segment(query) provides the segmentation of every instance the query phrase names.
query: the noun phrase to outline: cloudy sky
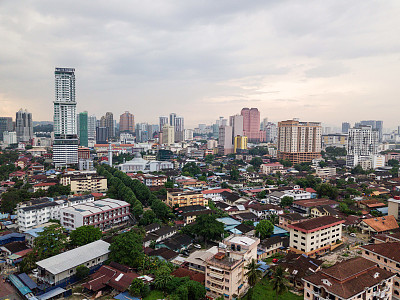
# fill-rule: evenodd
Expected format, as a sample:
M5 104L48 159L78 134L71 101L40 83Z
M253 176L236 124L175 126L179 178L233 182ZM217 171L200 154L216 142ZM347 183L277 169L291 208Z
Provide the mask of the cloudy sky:
M46 0L27 1L1 0L0 8L0 116L15 116L15 111L22 107L33 113L34 120L52 120L54 89L54 67L72 67L76 68L78 110L101 116L108 110L118 116L125 110L132 112L138 122L156 123L159 116L174 112L185 117L186 127L193 127L199 123L211 123L220 115L225 117L240 112L241 107L258 107L262 116L277 121L296 117L306 121L320 121L329 125L338 125L343 121L356 121L366 119L383 119L386 128L399 125L400 93L400 1L339 0L309 1L288 0L270 1L264 0L240 1L232 0L188 1L148 1L118 0L88 1L76 0L62 1Z

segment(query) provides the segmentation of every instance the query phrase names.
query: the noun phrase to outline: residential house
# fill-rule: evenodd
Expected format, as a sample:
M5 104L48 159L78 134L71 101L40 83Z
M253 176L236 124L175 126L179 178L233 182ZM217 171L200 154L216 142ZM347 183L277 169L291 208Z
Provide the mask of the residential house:
M284 252L284 249L288 246L289 242L289 237L285 236L286 237L278 236L272 236L274 237L267 238L261 241L257 249L257 260L261 260L270 256L274 254Z
M297 223L301 221L306 220L307 219L298 213L289 213L287 214L283 214L279 215L279 227L289 231L288 225Z
M366 219L362 219L358 225L358 226L363 233L375 234L378 233L385 233L399 228L399 226L394 216L393 215L389 215L387 216L379 217L375 217Z

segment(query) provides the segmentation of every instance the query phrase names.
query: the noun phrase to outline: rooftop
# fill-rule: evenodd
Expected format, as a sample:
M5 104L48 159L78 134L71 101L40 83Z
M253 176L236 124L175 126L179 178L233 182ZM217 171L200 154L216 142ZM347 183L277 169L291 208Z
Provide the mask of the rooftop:
M400 253L399 248L400 250L400 242L388 242L390 243L385 243L373 244L361 246L361 248L366 250L380 255L389 259L397 262L398 264L400 261Z
M40 261L36 263L39 267L46 270L52 274L58 274L62 272L83 264L100 256L108 254L110 252L109 249L110 244L102 240L99 240L88 244L74 249Z
M298 230L306 233L315 231L330 227L336 225L344 223L346 221L330 216L321 216L323 217L319 217L308 220L293 224L288 225L289 228L297 229Z
M399 226L394 216L392 215L387 215L389 216L371 218L367 219L363 219L362 222L363 222L369 226L374 230L377 232L382 232L399 228Z

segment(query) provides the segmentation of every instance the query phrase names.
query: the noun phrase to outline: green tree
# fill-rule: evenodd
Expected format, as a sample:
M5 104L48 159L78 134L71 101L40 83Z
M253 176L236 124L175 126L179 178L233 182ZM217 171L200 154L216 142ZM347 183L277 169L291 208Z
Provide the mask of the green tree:
M322 159L319 163L319 167L323 168L327 167L328 164L324 161Z
M165 265L164 265L158 269L155 273L154 285L157 289L161 290L165 290L167 286L172 279L171 270Z
M85 278L89 275L90 271L89 268L83 265L76 267L76 277L80 280L84 279Z
M260 270L257 269L261 266L259 265L255 259L252 259L250 263L248 263L245 267L246 271L245 275L247 278L248 282L250 286L250 289L248 293L248 298L246 299L252 299L253 297L253 289L256 284L261 278L262 274Z
M200 168L198 167L196 163L192 162L188 162L190 163L185 164L183 168L182 169L182 173L184 173L186 172L190 174L190 176L194 177L195 176L198 174L202 173L201 172Z
M72 245L75 246L82 246L95 241L101 239L102 235L102 233L100 229L90 225L86 225L77 228L70 233L70 240Z
M34 248L36 252L37 250L37 255L40 260L59 254L65 246L66 240L66 236L63 231L63 227L58 224L54 224L44 228L42 232L38 233L38 237L34 240Z
M143 281L139 278L135 278L132 282L130 286L129 291L130 295L135 296L141 296L144 285Z
M256 171L258 171L261 165L262 163L263 165L263 161L261 157L254 157L249 163L254 167Z
M260 239L264 239L272 234L274 230L274 226L269 220L263 219L265 220L262 220L256 225L255 230L256 236L260 237Z
M164 184L165 186L165 188L173 188L174 186L174 185L173 181L168 181Z
M293 197L288 196L284 196L281 200L280 205L282 207L287 207L292 205L293 203Z
M290 160L280 160L279 162L285 167L292 167L293 164L292 163Z
M143 241L143 237L138 233L132 230L121 234L115 237L111 243L110 248L110 253L109 257L111 261L114 261L121 264L126 265L133 267L138 267L144 256L142 245Z
M389 165L387 166L391 166L394 167L399 166L399 161L395 159L389 159L387 163Z
M236 181L239 179L239 174L240 176L238 169L235 167L233 167L230 172L230 179Z
M165 203L158 199L157 199L153 201L151 205L151 208L157 218L165 221L169 219L170 216L171 218L171 211L170 209Z
M216 220L216 216L212 214L207 214L203 215L199 215L196 219L196 223L192 225L189 225L191 229L191 232L196 235L202 236L205 242L209 240L221 240L224 232L224 224Z
M272 277L271 281L272 287L276 294L276 296L281 295L288 290L288 281L285 276L287 275L287 271L286 273L281 266L277 266L274 271Z
M253 227L254 226L254 222L250 220L245 220L247 221L243 221L242 224Z
M25 256L19 264L19 271L22 272L26 273L30 271L36 267L37 258L37 254L36 251L32 251Z
M317 192L319 197L327 197L333 200L334 200L337 198L338 194L338 189L329 184L325 183L323 183L318 186L317 186L316 190Z
M212 163L214 159L214 155L210 154L209 154L207 155L206 155L204 159L207 164L208 164Z
M145 226L154 223L156 220L156 216L153 210L146 210L143 214L142 218L139 220L139 224Z

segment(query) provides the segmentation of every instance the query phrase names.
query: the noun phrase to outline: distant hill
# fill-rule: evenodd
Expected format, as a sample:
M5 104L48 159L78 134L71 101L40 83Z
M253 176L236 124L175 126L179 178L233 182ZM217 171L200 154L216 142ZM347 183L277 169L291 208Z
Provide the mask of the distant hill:
M34 133L39 132L53 132L53 125L51 124L47 124L45 125L37 125L33 127L33 131Z

